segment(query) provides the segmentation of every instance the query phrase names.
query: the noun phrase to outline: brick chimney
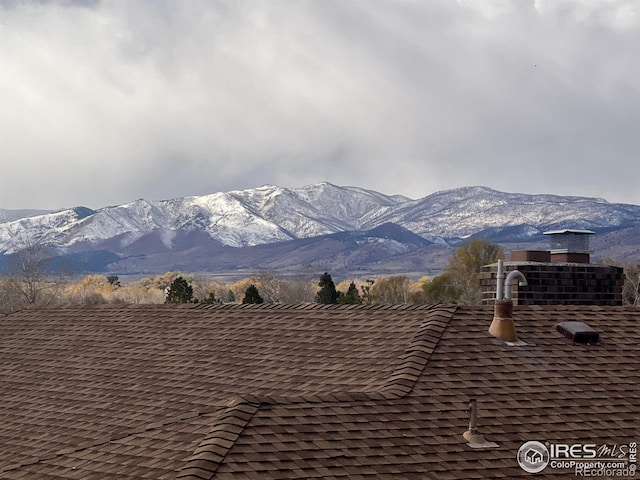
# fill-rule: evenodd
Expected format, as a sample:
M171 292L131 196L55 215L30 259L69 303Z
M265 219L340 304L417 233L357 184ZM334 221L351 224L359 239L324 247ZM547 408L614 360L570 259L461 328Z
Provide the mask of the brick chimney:
M525 274L529 285L513 288L513 305L621 305L624 280L623 268L614 266L590 264L589 238L594 232L587 230L572 230L568 229L543 232L549 236L551 249L547 251L512 251L509 260L504 262L504 275L516 269ZM480 276L483 304L490 305L494 304L498 286L498 264L482 266Z

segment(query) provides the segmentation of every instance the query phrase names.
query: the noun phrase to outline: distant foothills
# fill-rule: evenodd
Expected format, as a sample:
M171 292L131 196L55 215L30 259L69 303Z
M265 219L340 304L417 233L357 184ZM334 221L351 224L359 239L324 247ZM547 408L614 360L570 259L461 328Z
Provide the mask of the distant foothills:
M293 189L268 185L257 188L158 201L138 200L131 203L94 210L82 206L60 211L0 210L0 269L8 270L12 255L35 244L45 245L50 253L50 269L78 273L109 273L123 275L147 275L170 271L199 272L240 277L262 270L295 276L302 271L329 271L342 276L362 276L377 274L431 275L442 271L451 252L468 239L482 238L501 245L507 253L511 249L547 248L543 231L564 228L590 229L596 233L591 242L592 259L640 262L640 206L612 203L596 198L506 193L479 186L473 186L438 192L417 200L349 186L337 186L325 182Z

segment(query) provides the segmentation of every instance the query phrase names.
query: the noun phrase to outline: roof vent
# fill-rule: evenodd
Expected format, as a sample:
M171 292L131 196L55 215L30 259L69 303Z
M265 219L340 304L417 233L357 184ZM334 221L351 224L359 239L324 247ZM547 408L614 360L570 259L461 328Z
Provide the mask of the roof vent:
M463 433L463 438L467 441L467 445L475 449L497 448L498 444L486 440L483 435L478 432L478 408L476 399L469 399L469 413L470 417L469 422L469 429Z
M494 317L489 329L489 333L501 340L513 343L519 341L515 329L515 325L512 316L513 307L512 294L512 284L519 278L519 285L527 286L527 278L518 270L512 270L504 279L504 268L502 259L498 259L498 267L496 297L494 304Z
M556 329L565 336L575 343L588 344L594 344L599 342L599 333L588 325L582 322L574 321L569 321L565 322L557 323Z

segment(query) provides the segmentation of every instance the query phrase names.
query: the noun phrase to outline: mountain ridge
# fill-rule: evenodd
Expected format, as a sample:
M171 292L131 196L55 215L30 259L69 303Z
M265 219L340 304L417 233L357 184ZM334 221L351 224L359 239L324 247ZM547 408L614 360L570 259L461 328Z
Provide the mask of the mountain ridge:
M180 252L186 266L203 263L195 256L209 254L225 248L255 252L262 245L289 243L318 238L318 243L347 242L351 251L368 246L351 242L348 236L320 239L324 236L352 232L369 235L380 252L376 261L382 261L385 250L390 256L426 248L433 244L451 247L465 239L483 236L497 243L528 242L539 241L544 230L560 228L578 228L609 232L640 225L640 206L607 202L599 198L501 192L484 186L471 186L437 192L418 199L386 194L353 186L344 187L324 182L299 188L287 188L269 185L248 189L155 201L140 199L124 204L95 209L79 207L15 218L15 211L3 210L0 219L0 254L6 256L19 251L26 241L35 241L50 245L59 256L102 252L101 259L130 258L151 255L170 257ZM196 242L199 246L192 253L193 261L189 260L188 242ZM378 230L384 224L391 233L387 242ZM162 261L157 257L153 264L160 268ZM120 263L113 261L103 268Z

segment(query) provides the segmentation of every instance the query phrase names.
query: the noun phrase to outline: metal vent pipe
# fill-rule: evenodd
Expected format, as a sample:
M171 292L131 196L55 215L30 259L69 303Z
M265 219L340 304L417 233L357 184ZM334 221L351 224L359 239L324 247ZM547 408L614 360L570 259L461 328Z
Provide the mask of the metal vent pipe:
M515 279L519 277L519 286L527 286L528 284L527 280L524 274L518 270L513 270L507 275L504 286L504 300L512 300L512 285Z

